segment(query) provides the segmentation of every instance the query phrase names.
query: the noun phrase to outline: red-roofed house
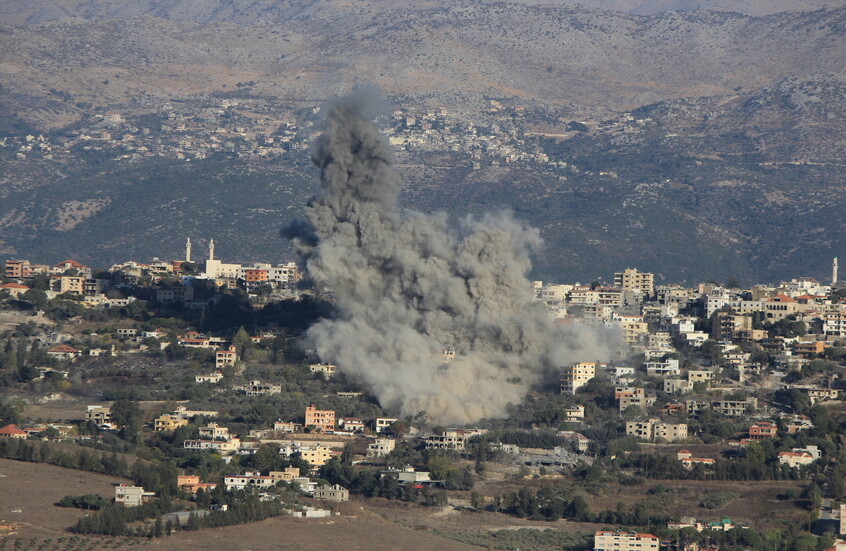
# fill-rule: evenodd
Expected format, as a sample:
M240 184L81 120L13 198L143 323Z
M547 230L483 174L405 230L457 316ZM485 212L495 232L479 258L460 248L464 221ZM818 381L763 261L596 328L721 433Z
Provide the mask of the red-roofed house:
M761 440L771 438L775 438L777 435L777 428L776 424L770 421L759 421L752 424L749 428L749 436L750 440Z
M16 298L25 293L29 290L29 287L13 282L0 286L0 291L7 290L11 296Z
M801 465L806 465L810 464L814 461L814 457L810 453L803 451L784 451L778 453L778 459L780 464L785 464L791 467L797 467Z
M51 348L47 351L47 355L54 358L65 360L72 360L81 355L81 351L65 344L61 344Z
M25 431L21 430L18 426L14 424L10 424L0 429L0 437L7 438L26 439L28 435Z
M76 269L79 273L79 274L87 277L91 277L91 269L75 260L68 259L61 262L54 266L54 272L62 273L70 269Z

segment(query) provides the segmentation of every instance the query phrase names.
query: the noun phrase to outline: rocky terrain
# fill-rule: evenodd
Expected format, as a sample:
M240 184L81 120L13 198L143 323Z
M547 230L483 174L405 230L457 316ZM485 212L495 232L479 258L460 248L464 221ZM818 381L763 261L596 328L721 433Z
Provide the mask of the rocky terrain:
M513 127L512 146L548 155L545 163L479 161L471 147L405 148L398 156L410 182L404 197L410 207L462 213L509 207L542 229L547 246L537 260L537 277L606 277L624 264L654 270L672 282L696 273L715 277L774 278L796 271L822 277L846 240L842 168L846 154L843 101L846 69L846 9L838 1L779 2L587 0L577 3L527 2L225 1L198 4L190 1L96 2L69 0L0 3L0 137L49 134L58 139L80 131L93 113L143 117L160 112L163 105L212 98L260 98L301 119L328 98L363 84L377 84L392 105L419 111L444 108L463 121L488 124L491 99L515 109L511 120L493 123L500 132ZM6 148L0 168L0 252L11 255L76 256L99 263L171 252L170 236L213 232L222 252L269 260L288 254L275 229L298 213L316 180L305 150L272 160L245 159L242 154L187 163L143 158L130 162L80 149L71 157L47 159L22 158ZM281 201L265 201L286 189ZM182 238L173 238L174 255Z

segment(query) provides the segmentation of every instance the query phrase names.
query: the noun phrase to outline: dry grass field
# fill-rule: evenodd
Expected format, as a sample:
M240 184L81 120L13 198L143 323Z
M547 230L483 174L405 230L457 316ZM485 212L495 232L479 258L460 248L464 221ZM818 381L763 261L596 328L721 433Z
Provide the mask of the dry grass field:
M16 549L67 550L94 550L124 548L136 549L181 550L195 548L207 551L252 551L290 549L313 551L332 549L372 551L407 550L469 551L478 548L458 543L403 526L355 503L344 504L339 510L344 514L328 519L296 519L288 517L273 518L257 523L196 532L184 532L156 540L102 537L78 537L65 530L86 513L80 510L57 507L53 504L66 495L96 493L105 497L113 495L113 484L124 481L117 478L46 465L0 459L0 551Z

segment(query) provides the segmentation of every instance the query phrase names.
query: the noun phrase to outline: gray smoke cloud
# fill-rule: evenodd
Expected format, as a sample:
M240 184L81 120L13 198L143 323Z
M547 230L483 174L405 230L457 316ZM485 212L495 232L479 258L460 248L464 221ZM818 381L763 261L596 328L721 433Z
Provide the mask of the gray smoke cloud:
M398 208L398 197L403 180L394 165L394 154L385 138L370 121L375 108L372 94L363 91L329 104L325 132L313 145L312 160L321 171L322 192L307 204L307 224L292 225L282 234L291 238L305 261L307 273L318 290L333 292L339 314L334 319L321 321L309 329L306 339L324 361L336 362L341 370L367 386L386 409L407 416L425 410L434 423L456 424L505 415L508 403L518 403L532 386L546 380L556 380L559 367L573 361L601 361L609 353L602 333L572 324L555 324L539 306L532 303L527 275L531 267L530 253L541 245L539 232L505 213L469 216L451 225L445 213L430 215ZM455 350L455 358L445 364L442 356L445 349Z

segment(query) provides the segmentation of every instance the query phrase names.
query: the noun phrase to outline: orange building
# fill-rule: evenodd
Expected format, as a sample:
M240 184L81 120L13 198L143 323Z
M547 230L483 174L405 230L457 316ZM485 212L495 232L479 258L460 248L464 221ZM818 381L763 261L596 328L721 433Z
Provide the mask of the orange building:
M331 410L317 410L313 404L306 408L305 413L305 422L304 424L306 427L313 426L318 429L325 432L334 431L335 427L335 411Z

